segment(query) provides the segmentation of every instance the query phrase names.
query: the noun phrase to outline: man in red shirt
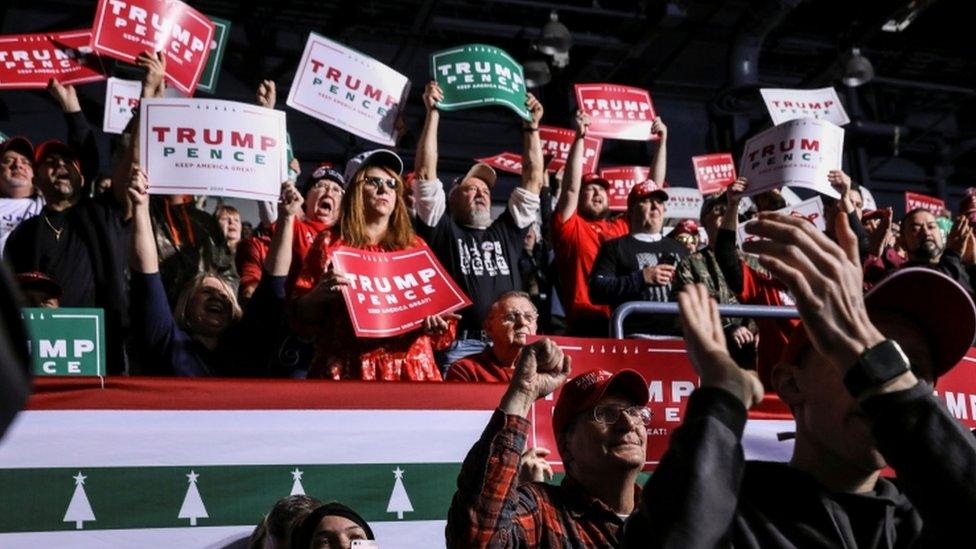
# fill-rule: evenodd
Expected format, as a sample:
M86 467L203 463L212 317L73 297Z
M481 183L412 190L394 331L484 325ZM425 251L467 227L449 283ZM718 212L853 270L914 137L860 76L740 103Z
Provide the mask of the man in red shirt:
M575 122L576 138L570 149L565 168L564 183L552 222L556 270L560 273L559 298L567 312L567 335L606 337L609 307L591 302L588 290L588 279L601 243L628 234L628 221L620 216L611 216L608 194L609 182L595 173L582 175L584 141L590 117L578 110ZM664 181L666 167L665 152L667 129L660 119L656 119L652 130L661 137L653 162L651 180Z
M537 334L538 312L528 293L521 291L510 291L501 295L490 307L489 314L484 323L484 329L493 344L479 353L461 358L450 366L445 377L445 381L489 382L509 382L514 372L515 363L522 349L526 345L528 336Z
M287 281L286 287L289 293L296 277L313 242L318 234L338 223L340 212L340 205L345 188L345 177L330 163L324 162L314 170L302 189L305 200L304 218L294 220L293 256L292 265ZM255 236L240 242L236 256L236 263L240 279L240 297L246 299L253 293L261 279L263 261L268 252L275 225L268 236Z

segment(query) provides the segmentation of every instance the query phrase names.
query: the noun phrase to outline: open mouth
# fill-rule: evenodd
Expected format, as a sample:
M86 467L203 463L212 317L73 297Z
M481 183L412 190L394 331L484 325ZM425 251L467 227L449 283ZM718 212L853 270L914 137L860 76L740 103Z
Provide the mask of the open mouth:
M223 314L225 309L223 305L217 302L209 302L204 307L205 312L215 314Z

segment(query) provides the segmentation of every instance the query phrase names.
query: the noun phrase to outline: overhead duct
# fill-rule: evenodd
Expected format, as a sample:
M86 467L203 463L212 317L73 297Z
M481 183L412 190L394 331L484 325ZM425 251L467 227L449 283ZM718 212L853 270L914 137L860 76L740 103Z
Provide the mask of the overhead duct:
M796 8L803 0L766 0L761 6L753 7L742 19L739 24L739 30L733 41L730 51L730 83L732 87L738 87L758 84L759 79L758 66L761 49L764 42L769 33L779 25L792 10Z

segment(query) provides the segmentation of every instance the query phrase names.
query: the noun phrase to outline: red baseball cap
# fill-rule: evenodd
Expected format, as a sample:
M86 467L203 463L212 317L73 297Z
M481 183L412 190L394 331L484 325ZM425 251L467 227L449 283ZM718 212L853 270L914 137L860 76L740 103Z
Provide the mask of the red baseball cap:
M868 221L874 219L881 219L885 217L885 210L881 209L875 209L866 211L862 215L862 221Z
M26 157L29 161L34 162L35 151L33 145L26 137L20 136L15 136L4 141L0 146L0 155L5 154L8 150L12 150L21 154Z
M887 312L911 318L927 339L933 352L933 376L937 378L949 371L959 363L971 347L976 336L976 306L968 292L953 279L937 271L924 267L911 267L897 270L877 284L865 295L865 304L870 316L879 312ZM794 364L798 363L802 355L812 344L802 322L794 329L784 350L781 361Z
M60 300L63 295L63 291L60 285L43 272L35 271L30 272L20 273L16 275L20 287L25 291L32 288L46 293Z
M697 237L699 236L699 228L697 223L691 219L684 219L677 224L667 236L672 238L685 234Z
M39 165L46 156L53 154L60 154L66 161L70 161L75 166L79 173L81 173L81 166L78 156L70 146L59 140L47 140L36 147L34 158L34 166Z
M581 188L589 184L597 184L605 188L605 189L609 189L610 185L609 181L598 174L594 172L583 175L581 184Z
M662 201L667 201L669 198L664 188L653 181L649 179L641 183L637 184L632 187L628 196L628 205L632 204L637 200L650 196L655 196Z
M638 405L645 405L649 399L648 384L640 373L631 369L625 369L614 373L604 370L590 370L572 378L563 385L554 409L552 421L554 433L557 437L578 414L593 409L611 388L616 389L628 396Z

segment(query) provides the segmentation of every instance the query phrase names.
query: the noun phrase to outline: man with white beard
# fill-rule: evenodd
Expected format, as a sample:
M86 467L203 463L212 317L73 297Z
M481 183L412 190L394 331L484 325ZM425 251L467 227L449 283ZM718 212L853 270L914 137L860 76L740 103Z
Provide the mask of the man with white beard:
M544 169L539 127L543 112L542 105L529 93L526 105L533 119L523 122L523 166L521 186L513 191L504 212L495 221L491 219L491 190L496 180L496 174L490 166L477 162L446 194L437 174L437 136L440 112L435 105L444 97L437 83L430 82L423 95L427 114L418 145L414 186L417 232L430 246L453 278L472 301L472 306L461 311L457 339L446 352L440 363L449 364L465 356L480 352L485 346L483 324L494 298L506 292L522 289L522 282L517 265L526 233L537 217L540 205L539 195L544 179Z

